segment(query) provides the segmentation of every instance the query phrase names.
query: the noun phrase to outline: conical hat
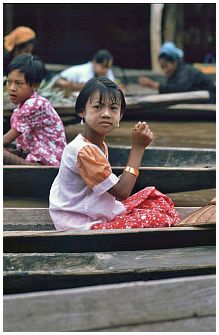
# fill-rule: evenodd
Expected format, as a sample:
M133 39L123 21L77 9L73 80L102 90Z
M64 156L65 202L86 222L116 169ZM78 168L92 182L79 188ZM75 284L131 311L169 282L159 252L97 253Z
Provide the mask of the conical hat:
M11 52L14 48L15 46L29 41L36 38L36 34L35 33L31 28L23 26L19 26L11 32L11 33L4 37L4 46L7 51Z
M187 217L180 221L180 222L175 225L178 226L193 226L212 225L216 225L216 198L210 201L209 204L197 210L192 213Z

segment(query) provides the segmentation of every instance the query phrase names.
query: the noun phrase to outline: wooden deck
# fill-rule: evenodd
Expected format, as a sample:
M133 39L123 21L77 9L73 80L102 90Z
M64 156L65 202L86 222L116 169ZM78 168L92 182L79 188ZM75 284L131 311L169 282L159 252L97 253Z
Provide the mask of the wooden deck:
M216 331L216 280L215 275L203 275L205 276L186 277L142 282L122 283L70 289L9 295L5 296L3 304L4 314L4 331L36 331L40 332L75 331L180 331Z
M126 229L91 231L70 231L66 232L48 231L10 231L4 232L4 236L3 249L5 253L30 252L84 252L107 251L142 250L159 249L185 247L210 245L215 245L216 241L216 235L214 227L209 227L172 227L168 228Z
M48 208L3 208L3 227L4 231L31 231L56 230L50 216ZM183 219L201 207L176 207L181 219Z

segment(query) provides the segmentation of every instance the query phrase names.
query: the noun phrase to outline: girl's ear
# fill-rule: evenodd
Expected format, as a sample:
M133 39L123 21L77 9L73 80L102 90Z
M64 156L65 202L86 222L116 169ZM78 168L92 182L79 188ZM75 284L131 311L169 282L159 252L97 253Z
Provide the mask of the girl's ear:
M31 85L33 86L32 87L35 92L38 88L39 88L40 84L36 83L35 83Z
M84 112L83 111L79 113L78 114L82 119L84 116Z

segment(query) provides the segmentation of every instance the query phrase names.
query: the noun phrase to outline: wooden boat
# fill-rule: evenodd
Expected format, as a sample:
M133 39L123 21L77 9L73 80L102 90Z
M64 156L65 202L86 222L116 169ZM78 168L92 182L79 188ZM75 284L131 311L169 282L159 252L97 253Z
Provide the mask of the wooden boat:
M170 278L181 276L185 277L187 276L215 274L216 270L216 246L200 246L196 247L187 247L171 249L124 251L72 253L41 253L37 252L31 253L4 253L4 294L11 294L38 291L59 289L86 286L91 286L101 284L108 284L142 280L150 280Z
M50 217L48 208L3 208L3 227L4 231L42 231L55 230L54 226ZM185 218L189 215L193 213L201 207L175 207L180 216L181 220Z
M49 285L50 289L72 287L88 285L96 285L101 278L101 283L108 283L143 279L147 280L174 277L180 275L193 275L215 273L215 226L183 227L144 229L89 231L76 231L62 232L52 231L54 227L49 216L48 208L33 209L29 208L4 208L4 241L5 263L4 285L5 293L26 292L30 290L42 290ZM182 219L197 210L197 208L183 207L177 209ZM169 248L177 248L172 250ZM164 256L164 260L160 261Z
M185 277L159 280L124 283L86 287L19 294L6 295L3 302L4 318L4 332L24 331L37 332L86 331L123 331L166 332L182 330L190 332L194 331L203 332L216 332L216 275L204 275L203 276Z
M153 185L163 193L169 193L198 190L211 188L215 188L216 172L215 165L216 149L181 148L165 147L151 147L145 151L142 162L142 166L140 169L140 173L133 191L136 192L144 187ZM9 166L3 167L3 176L4 196L38 196L47 198L53 181L58 172L58 167L38 166ZM117 175L121 174L126 164L130 148L129 147L111 146L109 149L109 159L113 168L113 172Z
M214 226L209 225L206 227L174 227L164 228L130 229L123 229L96 231L89 230L87 231L64 231L60 232L54 231L8 231L4 232L4 252L8 253L33 252L92 252L96 251L100 252L105 251L143 250L156 249L190 247L208 245L215 245L216 238Z
M216 104L208 104L209 95L209 91L193 91L191 92L186 92L162 94L153 94L142 96L126 96L126 102L127 106L126 111L123 117L124 120L137 120L140 116L144 120L208 120L208 121L216 119ZM55 104L54 107L61 117L65 125L80 121L75 112L75 104L72 103L67 105L61 105ZM4 109L4 122L7 123L15 106L9 104L5 104Z
M189 331L215 330L215 275L216 269L215 252L216 236L213 227L176 227L157 229L108 230L102 231L64 232L42 231L48 223L48 209L17 209L4 209L4 230L12 224L12 229L31 229L35 231L12 231L4 232L4 301L4 331L90 331L94 330L103 331L173 331L179 328ZM177 208L182 217L186 216L197 208ZM139 306L138 319L132 318L136 313L136 305ZM70 313L71 317L66 320L64 316ZM122 311L124 304L130 306ZM157 308L157 295L160 300ZM157 310L162 302L162 309ZM86 322L88 315L91 322ZM168 310L163 314L163 308ZM91 308L95 302L95 309ZM101 322L98 321L101 313Z

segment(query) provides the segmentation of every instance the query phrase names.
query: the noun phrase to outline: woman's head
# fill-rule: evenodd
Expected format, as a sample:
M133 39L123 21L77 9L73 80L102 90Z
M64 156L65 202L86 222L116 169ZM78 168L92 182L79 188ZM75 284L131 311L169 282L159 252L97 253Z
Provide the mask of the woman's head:
M92 61L93 65L93 70L96 78L97 77L102 77L106 76L108 70L112 68L113 62L113 57L111 53L107 50L106 49L102 49L98 51L97 51L93 57Z
M182 62L183 56L184 54L182 50L176 47L174 43L170 42L166 42L161 46L159 54L159 62L162 69L167 77L171 77L175 72L178 66L178 64Z
M108 79L103 77L104 78L94 78L90 80L86 83L84 87L81 91L78 97L76 102L75 109L78 115L85 120L86 129L89 134L101 134L104 136L115 128L119 126L119 122L125 110L126 105L125 100L123 93L120 89L115 83Z
M19 103L23 102L31 96L34 90L38 88L45 75L45 68L43 63L38 57L29 55L21 55L14 58L10 63L8 67L7 74L7 88L11 102L15 103Z
M32 54L35 44L36 34L31 28L23 26L20 26L15 29L10 33L6 36L4 38L4 48L15 56L22 54Z

